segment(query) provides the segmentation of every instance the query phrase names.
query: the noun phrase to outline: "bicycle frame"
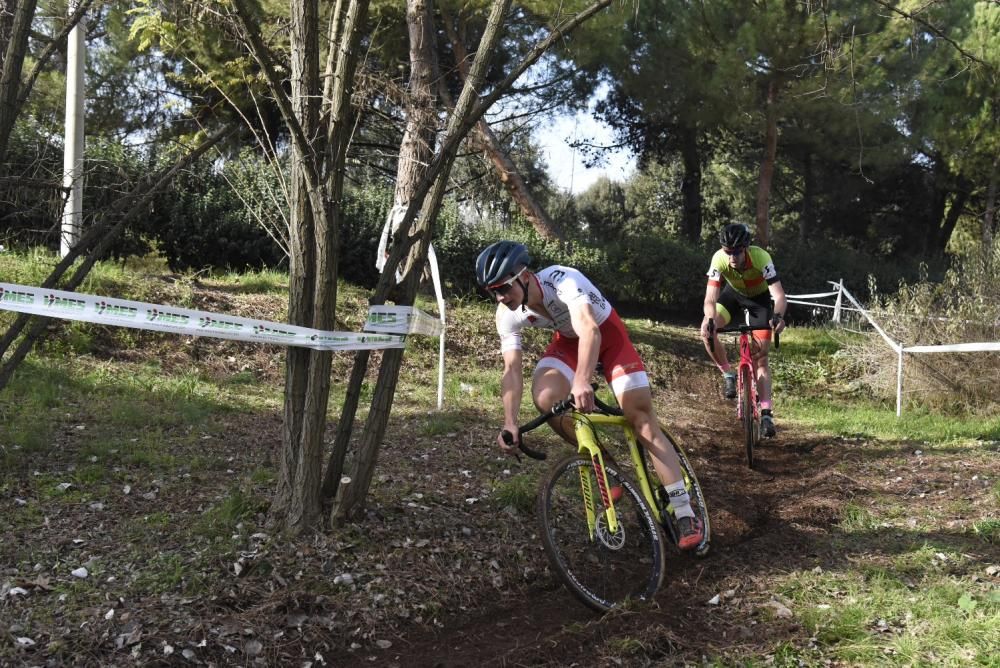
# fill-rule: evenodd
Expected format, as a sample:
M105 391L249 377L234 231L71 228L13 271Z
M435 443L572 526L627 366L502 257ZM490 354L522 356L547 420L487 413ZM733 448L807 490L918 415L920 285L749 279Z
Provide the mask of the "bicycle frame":
M740 359L737 368L737 397L743 397L743 370L747 368L750 381L750 406L753 413L752 417L755 422L759 422L760 416L757 389L757 366L752 353L752 344L749 330L745 331L741 329L738 341ZM744 407L742 401L737 401L737 416L741 421L744 417Z
M595 425L610 426L622 429L628 446L629 454L635 470L635 475L642 494L649 505L657 522L662 524L663 520L649 481L641 448L634 431L624 416L595 413L586 415L574 411L570 414L573 419L579 454L588 456L592 461L597 478L603 510L609 531L616 532L618 527L617 514L614 509L614 501L611 495L604 465L604 456L595 433ZM593 491L590 487L589 477L581 470L581 491L585 500L588 525L591 539L593 539L596 531L598 514Z
M748 467L754 468L754 448L759 444L761 415L757 385L757 366L753 353L753 330L771 331L771 326L757 327L748 324L741 324L711 331L712 335L731 332L738 333L739 360L736 371L737 391L737 419L743 426ZM780 345L778 335L775 334L775 349Z

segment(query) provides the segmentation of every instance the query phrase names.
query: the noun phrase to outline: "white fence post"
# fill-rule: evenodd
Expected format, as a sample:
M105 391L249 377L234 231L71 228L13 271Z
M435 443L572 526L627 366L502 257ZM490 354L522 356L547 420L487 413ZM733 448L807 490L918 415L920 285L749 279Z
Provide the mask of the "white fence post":
M841 322L841 311L843 291L843 279L840 279L837 288L836 302L834 307L833 322L840 324Z
M897 387L897 391L896 414L897 418L901 416L901 402L903 379L903 360L904 352L901 345L898 351Z

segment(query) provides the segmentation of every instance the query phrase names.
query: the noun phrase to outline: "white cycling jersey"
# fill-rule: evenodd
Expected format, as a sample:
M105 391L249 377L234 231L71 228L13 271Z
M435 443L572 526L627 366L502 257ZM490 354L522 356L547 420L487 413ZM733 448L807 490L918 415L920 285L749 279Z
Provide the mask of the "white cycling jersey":
M572 327L569 305L584 299L591 305L596 323L601 326L613 312L613 307L594 285L579 271L569 267L554 265L534 273L533 280L537 281L543 295L543 303L548 316L536 312L524 306L512 311L502 304L498 305L496 320L497 329L501 339L501 351L522 349L521 330L526 327L537 327L557 330L563 337L578 338Z

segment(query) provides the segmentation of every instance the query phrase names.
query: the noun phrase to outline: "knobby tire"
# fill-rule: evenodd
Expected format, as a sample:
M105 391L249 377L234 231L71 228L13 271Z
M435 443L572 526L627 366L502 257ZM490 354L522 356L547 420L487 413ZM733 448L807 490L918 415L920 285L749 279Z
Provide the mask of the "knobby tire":
M741 395L742 409L742 420L744 431L747 466L753 470L754 464L754 450L756 443L757 426L755 422L754 408L752 394L752 381L749 369L744 365L740 370L742 390Z
M538 504L538 514L543 544L550 562L566 586L578 599L595 610L605 611L631 600L650 600L655 594L663 580L665 569L665 551L662 536L652 511L635 485L619 473L615 467L604 463L610 486L622 486L623 494L614 504L619 523L617 535L607 532L597 480L592 462L588 457L572 454L558 462L541 482ZM581 470L585 473L593 491L594 510L598 516L598 528L593 541L589 534L580 475Z
M661 430L667 438L676 453L682 470L685 476L686 485L694 511L704 527L704 535L702 540L693 551L696 556L703 557L709 553L711 538L711 526L707 504L704 493L698 480L695 471L686 454L669 431L661 423ZM648 478L653 485L658 484L658 479L647 454L646 461ZM665 507L660 509L665 522L671 522L671 516ZM674 533L671 528L670 534Z

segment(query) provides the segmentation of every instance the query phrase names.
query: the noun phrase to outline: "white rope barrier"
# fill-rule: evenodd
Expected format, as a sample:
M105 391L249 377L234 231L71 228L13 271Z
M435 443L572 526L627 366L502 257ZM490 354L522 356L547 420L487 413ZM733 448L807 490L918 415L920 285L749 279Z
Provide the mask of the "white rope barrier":
M788 295L787 300L792 303L835 309L834 321L839 323L841 310L848 310L861 313L887 344L897 354L897 382L896 415L901 416L903 381L904 354L992 352L1000 352L1000 342L976 342L951 344L906 346L892 339L844 286L842 281L830 283L837 288L834 292L802 295ZM837 303L832 306L824 304L806 302L801 300L828 297L837 296ZM841 297L846 297L855 308L846 308L841 305Z

